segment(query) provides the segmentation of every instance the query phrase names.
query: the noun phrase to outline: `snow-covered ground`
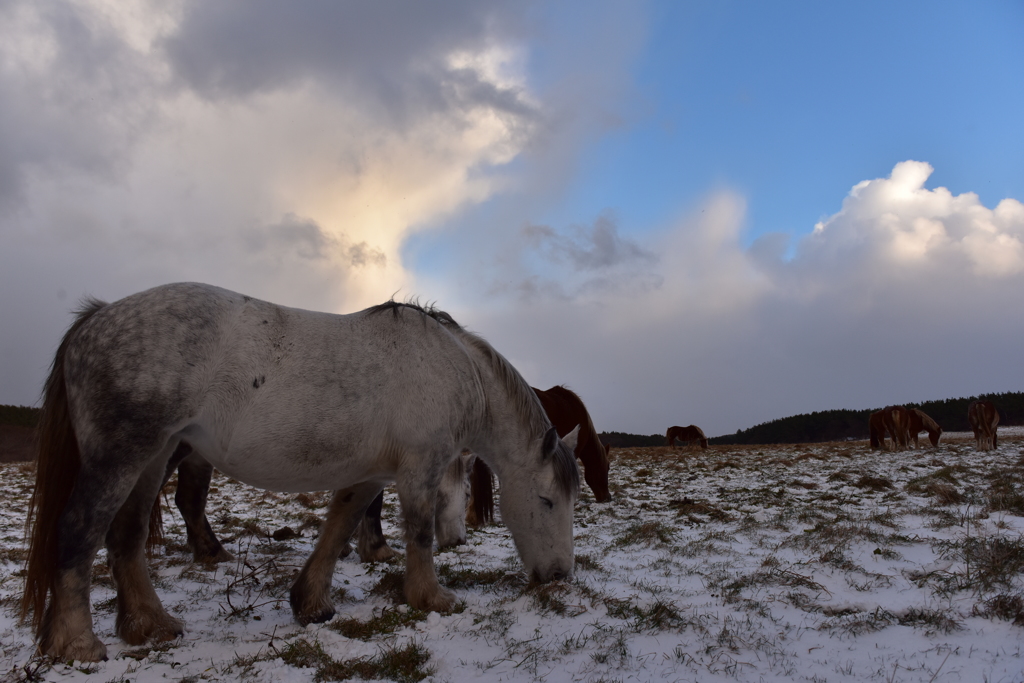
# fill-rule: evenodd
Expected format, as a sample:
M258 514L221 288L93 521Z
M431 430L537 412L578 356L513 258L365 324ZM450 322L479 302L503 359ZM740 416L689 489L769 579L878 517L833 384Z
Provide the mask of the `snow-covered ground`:
M331 623L303 628L293 622L287 602L288 585L311 548L327 495L281 495L255 490L218 476L210 500L210 519L239 562L212 567L195 565L184 548L184 530L176 511L165 513L167 545L151 562L165 606L187 623L183 639L150 647L126 647L114 634L114 593L100 553L92 594L96 631L109 647L110 660L97 665L53 663L35 657L30 631L15 620L23 560L22 529L32 474L30 465L0 465L0 675L10 680L89 681L139 680L282 681L330 680L353 676L436 681L835 681L1010 682L1024 680L1024 430L1003 428L998 450L979 454L967 434L946 435L937 450L882 453L869 451L865 442L749 447L713 447L705 452L644 448L613 450L612 504L597 504L585 489L576 513L577 574L569 582L527 587L509 533L500 525L470 532L468 546L435 556L440 575L462 600L454 614L410 612L398 598L402 561L363 566L354 555L338 563L334 579L338 615ZM385 533L401 549L393 493L385 509ZM301 534L278 542L267 535L287 525Z

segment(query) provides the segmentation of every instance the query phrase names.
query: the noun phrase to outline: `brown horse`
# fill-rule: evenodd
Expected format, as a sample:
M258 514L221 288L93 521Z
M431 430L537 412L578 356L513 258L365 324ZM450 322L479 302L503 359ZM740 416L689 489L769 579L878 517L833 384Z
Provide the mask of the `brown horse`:
M909 413L908 432L916 450L919 444L918 438L921 431L927 431L929 439L933 447L937 447L942 433L941 427L929 416L919 409L913 408L908 411Z
M870 448L874 449L877 448L882 450L886 450L885 436L886 430L884 416L886 411L880 410L870 414L869 421L869 434Z
M909 412L904 406L888 406L883 409L883 422L892 440L893 450L905 450L909 448L909 427L910 421Z
M666 441L668 446L674 448L676 440L684 442L688 448L695 442L699 444L702 449L708 449L708 444L707 439L701 429L693 424L686 427L673 426L668 429L666 433Z
M968 418L975 437L977 450L988 451L997 447L997 426L999 422L999 412L991 401L979 400L971 403L968 408Z
M533 388L549 418L559 434L567 434L579 425L575 455L583 463L585 481L593 492L597 503L611 500L608 481L610 446L602 444L584 404L578 395L564 386L557 385L545 391ZM474 463L471 475L471 496L467 516L467 525L478 526L493 522L493 479L491 471L485 463L478 459Z

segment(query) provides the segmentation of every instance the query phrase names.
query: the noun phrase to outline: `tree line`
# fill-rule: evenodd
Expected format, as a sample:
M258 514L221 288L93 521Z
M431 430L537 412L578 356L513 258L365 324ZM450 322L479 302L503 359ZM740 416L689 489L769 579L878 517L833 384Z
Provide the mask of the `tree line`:
M885 406L860 410L830 410L797 415L774 420L728 435L709 438L709 444L732 445L796 443L805 443L867 439L869 415ZM971 432L967 417L967 407L972 401L982 399L993 401L1000 414L1000 425L1024 425L1024 392L1007 392L994 394L903 404L908 408L918 408L934 419L946 432ZM617 447L664 446L665 442L664 434L640 435L617 432L601 432L601 442Z
M42 409L30 407L0 404L0 425L7 425L33 428L37 425Z

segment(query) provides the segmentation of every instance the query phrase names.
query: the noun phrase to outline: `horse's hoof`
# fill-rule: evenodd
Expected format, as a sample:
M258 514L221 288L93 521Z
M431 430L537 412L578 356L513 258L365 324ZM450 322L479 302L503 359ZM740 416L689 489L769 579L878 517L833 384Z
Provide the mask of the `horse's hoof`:
M150 641L159 642L171 641L182 636L184 632L184 625L182 621L163 612L158 614L138 614L133 618L117 618L116 629L119 635L127 644L135 646L142 645Z
M302 613L292 610L296 620L300 625L305 626L312 623L325 623L329 621L335 616L336 612L333 605L327 607L311 613Z
M357 550L362 563L377 562L384 562L400 554L385 543L375 548L367 548L361 547Z
M436 593L408 597L408 602L411 608L429 612L432 611L442 613L446 613L451 611L456 603L457 598L453 591L439 587Z
M467 540L465 535L451 539L443 539L445 540L438 539L438 547L439 551L449 550L459 546L467 544Z
M211 553L205 553L195 552L193 555L193 561L198 564L211 564L229 562L236 560L233 554L221 547L218 551Z
M85 631L62 647L53 645L40 649L46 654L66 661L75 660L83 662L95 662L107 660L107 647L90 631Z
M299 624L304 626L313 623L324 623L331 620L336 613L333 605L328 599L308 599L309 594L304 589L304 584L297 581L292 587L289 600L294 617Z
M352 553L353 549L351 543L346 542L342 548L339 554L339 559L343 559Z

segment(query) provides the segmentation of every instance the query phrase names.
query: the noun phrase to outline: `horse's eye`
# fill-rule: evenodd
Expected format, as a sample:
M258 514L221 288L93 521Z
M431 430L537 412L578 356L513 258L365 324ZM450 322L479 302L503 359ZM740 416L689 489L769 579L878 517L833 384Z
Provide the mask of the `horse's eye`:
M546 505L547 505L549 509L553 509L553 502L549 499L545 497L541 496L540 495L540 500Z

